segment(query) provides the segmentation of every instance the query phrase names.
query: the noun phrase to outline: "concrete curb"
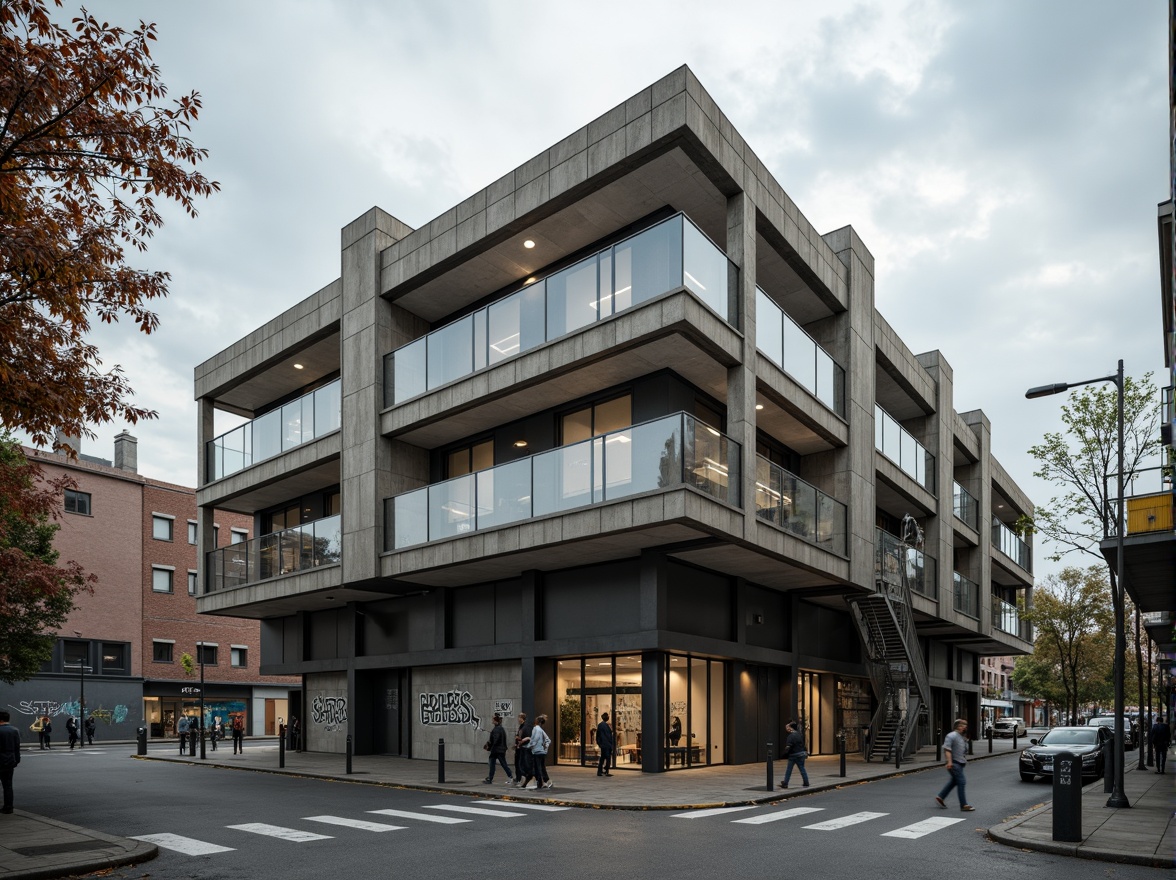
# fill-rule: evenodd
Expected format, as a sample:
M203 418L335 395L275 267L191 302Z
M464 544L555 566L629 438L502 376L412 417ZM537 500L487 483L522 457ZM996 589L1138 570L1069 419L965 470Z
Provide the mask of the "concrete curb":
M42 824L55 827L67 832L107 843L110 849L123 850L121 854L90 855L86 853L80 853L78 858L50 866L32 868L3 873L5 880L42 880L96 872L111 868L142 863L156 858L159 851L157 845L143 841L135 841L84 828L36 814L15 810L17 814L33 819Z
M1010 832L1022 824L1043 813L1052 809L1052 804L1045 804L989 829L987 836L993 841L1010 847L1084 859L1169 869L1176 867L1173 857L1164 857L1154 854L1134 854L1111 851L1089 847L1083 842L1070 842L1027 840L1014 835Z

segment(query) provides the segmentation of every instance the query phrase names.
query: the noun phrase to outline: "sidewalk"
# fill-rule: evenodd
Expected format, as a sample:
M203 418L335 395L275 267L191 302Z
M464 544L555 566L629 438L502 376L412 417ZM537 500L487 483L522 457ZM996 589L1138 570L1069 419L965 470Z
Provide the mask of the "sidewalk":
M167 749L151 752L141 760L164 761L484 797L533 800L600 809L677 809L774 803L813 792L939 767L933 746L925 748L900 768L847 755L845 776L841 777L839 756L810 757L806 764L812 786L803 789L796 774L788 791L778 788L785 766L781 760L774 764L773 790L768 790L766 764L710 767L652 775L617 768L608 779L596 777L594 768L558 764L550 768L555 789L540 791L505 788L505 777L498 772L493 785L483 784L486 764L447 762L444 782L440 782L438 762L382 756L354 756L351 775L347 775L344 755L319 753L286 753L285 769L279 769L279 748L272 738L249 739L242 755L222 747L202 761ZM1099 782L1086 787L1083 796L1083 842L1058 844L1052 841L1052 806L1044 805L990 829L991 839L1010 846L1109 861L1172 867L1176 841L1173 813L1176 773L1139 772L1129 762L1125 776L1125 791L1132 808L1115 810L1104 807L1107 796ZM18 810L11 816L0 816L0 879L56 877L154 858L155 846L92 832ZM986 741L976 741L971 761L1014 755L1011 739L995 740L991 755ZM1018 751L1028 745L1025 738L1018 739Z

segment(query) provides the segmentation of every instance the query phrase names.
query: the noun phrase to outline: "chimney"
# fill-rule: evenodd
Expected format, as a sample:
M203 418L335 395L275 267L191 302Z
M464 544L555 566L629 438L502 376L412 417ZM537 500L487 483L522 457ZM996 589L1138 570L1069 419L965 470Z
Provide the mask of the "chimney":
M137 439L124 429L114 439L114 467L132 473L137 473Z
M81 438L77 436L73 436L66 434L61 428L55 431L54 441L55 451L68 457L75 458L81 454Z

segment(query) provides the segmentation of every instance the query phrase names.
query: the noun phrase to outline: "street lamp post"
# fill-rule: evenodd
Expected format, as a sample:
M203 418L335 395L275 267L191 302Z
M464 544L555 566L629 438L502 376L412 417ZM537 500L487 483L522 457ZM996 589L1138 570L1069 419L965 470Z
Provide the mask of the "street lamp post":
M1111 588L1115 619L1114 692L1114 716L1115 720L1113 789L1107 807L1124 808L1130 806L1124 791L1125 738L1124 740L1124 663L1126 648L1124 609L1124 531L1124 405L1125 389L1123 360L1119 359L1116 374L1074 383L1060 383L1032 388L1025 393L1026 398L1031 399L1061 393L1075 387L1102 382L1114 382L1117 390L1117 450L1118 460L1117 487L1118 507L1116 519L1116 545L1117 559L1116 584Z
M206 748L204 731L205 721L205 656L204 641L199 641L198 646L200 673L200 713L198 727L198 734L200 741L200 760L206 760Z
M80 674L79 715L78 735L81 747L85 748L85 711L84 680L85 672L89 668L86 664L87 657L84 654L76 666ZM76 637L81 638L81 633L77 631L73 631ZM74 665L67 664L64 668L69 669L74 668ZM87 641L87 654L89 643Z

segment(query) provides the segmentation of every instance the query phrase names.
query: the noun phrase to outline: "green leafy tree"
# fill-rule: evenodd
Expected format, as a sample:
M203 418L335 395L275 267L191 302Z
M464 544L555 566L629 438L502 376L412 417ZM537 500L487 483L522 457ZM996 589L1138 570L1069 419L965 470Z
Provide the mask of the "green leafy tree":
M64 624L79 592L92 590L96 577L86 574L75 561L58 566L59 553L53 548L53 538L60 527L53 521L60 511L63 490L73 482L66 478L46 482L36 465L28 461L20 446L8 437L0 436L0 681L10 684L32 677L51 656L56 631Z
M1026 613L1036 630L1033 658L1020 658L1014 671L1014 680L1019 686L1034 687L1045 698L1062 705L1072 724L1077 722L1080 708L1088 703L1105 702L1112 692L1111 666L1114 650L1114 617L1109 585L1103 569L1094 565L1086 569L1067 567L1058 574L1047 577L1035 593L1033 609ZM1051 690L1047 680L1053 676L1058 690Z
M1059 664L1046 658L1046 652L1018 657L1012 675L1012 680L1018 691L1028 697L1054 705L1067 705L1066 693L1063 687Z

